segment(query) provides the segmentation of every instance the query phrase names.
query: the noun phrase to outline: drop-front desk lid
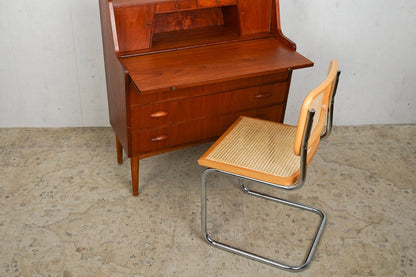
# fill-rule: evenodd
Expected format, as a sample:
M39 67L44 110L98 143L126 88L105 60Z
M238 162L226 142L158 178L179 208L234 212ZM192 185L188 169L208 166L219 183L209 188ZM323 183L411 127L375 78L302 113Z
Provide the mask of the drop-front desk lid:
M279 72L289 69L287 68L295 69L313 66L313 62L307 59L295 51L289 48L274 38L270 37L268 38L258 39L221 44L145 55L130 57L124 57L123 60L130 75L136 86L142 93L157 92L168 88L175 87L179 88L207 84L219 81L234 80L241 78L258 76L268 73Z

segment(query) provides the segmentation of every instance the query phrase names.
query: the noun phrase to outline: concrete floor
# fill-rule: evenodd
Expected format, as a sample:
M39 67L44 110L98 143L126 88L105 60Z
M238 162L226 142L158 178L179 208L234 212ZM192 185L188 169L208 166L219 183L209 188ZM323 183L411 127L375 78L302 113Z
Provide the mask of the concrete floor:
M130 165L126 158L122 165L117 165L113 131L109 128L30 129L0 129L0 276L300 276L416 276L416 125L404 126L380 126L336 127L331 137L322 143L314 160L309 168L307 181L303 188L294 192L285 192L251 184L259 190L324 209L328 216L328 222L310 267L299 274L287 272L213 248L204 241L200 233L200 177L203 169L195 162L210 144L196 146L140 160L140 196L131 196ZM227 177L215 176L210 178L209 195L209 227L213 236L252 251L259 249L269 257L276 257L285 262L300 263L307 248L318 217L251 197L241 192L236 181Z

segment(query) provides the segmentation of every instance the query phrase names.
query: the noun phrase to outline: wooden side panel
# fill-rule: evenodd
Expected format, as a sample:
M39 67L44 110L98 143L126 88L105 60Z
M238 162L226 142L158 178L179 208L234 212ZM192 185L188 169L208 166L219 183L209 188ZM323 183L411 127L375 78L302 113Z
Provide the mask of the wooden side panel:
M238 7L236 5L232 5L230 6L226 6L222 7L223 13L224 22L224 26L231 29L232 30L236 33L240 35L241 31L241 27L239 21L240 23L239 11Z
M151 44L152 29L155 5L138 5L140 6L124 7L114 9L119 44L121 52L126 52L150 48Z
M99 0L102 34L105 66L108 102L110 118L110 122L121 144L126 151L129 152L129 143L127 129L127 123L128 119L127 112L126 82L127 77L127 73L121 64L119 58L119 51L114 26L112 23L111 15L112 9L112 2L107 0Z
M272 3L271 24L271 33L273 33L275 37L287 46L294 50L296 50L296 44L288 38L282 33L280 19L280 15L279 0L273 0Z
M272 0L239 0L238 5L240 14L240 18L241 34L244 35L254 34L257 33L270 32L271 10Z

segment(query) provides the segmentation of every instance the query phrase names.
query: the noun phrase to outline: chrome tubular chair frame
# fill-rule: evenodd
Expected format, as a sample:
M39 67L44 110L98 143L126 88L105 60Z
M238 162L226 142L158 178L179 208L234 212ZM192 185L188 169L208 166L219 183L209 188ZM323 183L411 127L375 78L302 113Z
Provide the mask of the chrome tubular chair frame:
M304 136L303 136L301 157L300 162L300 177L297 184L289 187L266 182L259 180L211 168L206 169L202 175L201 211L201 230L203 235L207 242L216 247L229 252L236 254L279 268L290 271L300 271L305 269L309 264L311 260L326 223L326 215L322 210L301 204L253 191L248 189L243 183L244 179L253 181L275 187L288 190L298 189L304 184L306 177L306 172L308 148L308 143L315 111L311 110L308 115ZM321 218L319 226L305 259L300 265L296 266L288 265L275 260L269 259L250 252L239 249L212 239L208 233L207 226L207 176L212 173L219 173L240 178L240 183L243 190L250 195L291 206L318 214Z
M324 129L326 131L321 135L321 139L326 139L330 134L332 130L333 121L334 101L334 100L338 86L339 79L341 72L342 71L337 71L337 75L336 77L334 86L331 99L330 100L330 105L328 110L327 119L327 123Z

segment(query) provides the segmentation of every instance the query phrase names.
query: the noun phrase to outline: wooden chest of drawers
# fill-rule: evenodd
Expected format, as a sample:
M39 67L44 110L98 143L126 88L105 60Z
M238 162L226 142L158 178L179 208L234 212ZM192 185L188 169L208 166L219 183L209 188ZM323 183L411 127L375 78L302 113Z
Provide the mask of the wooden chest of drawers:
M275 83L240 89L172 100L166 97L163 101L140 105L130 105L132 143L132 153L144 156L151 154L155 151L178 147L194 142L216 139L239 115L250 115L281 122L283 118L284 104L286 99L287 81ZM130 92L140 98L137 91Z
M118 161L122 163L122 148L131 158L133 195L138 195L138 166L140 158L213 140L220 135L241 115L257 117L282 122L284 117L292 70L312 66L312 62L297 53L294 44L281 33L277 0L183 0L177 1L159 0L100 0L100 7L110 115L110 122L116 134Z

